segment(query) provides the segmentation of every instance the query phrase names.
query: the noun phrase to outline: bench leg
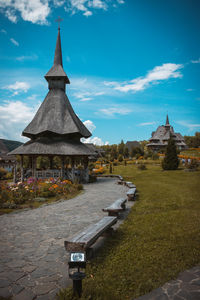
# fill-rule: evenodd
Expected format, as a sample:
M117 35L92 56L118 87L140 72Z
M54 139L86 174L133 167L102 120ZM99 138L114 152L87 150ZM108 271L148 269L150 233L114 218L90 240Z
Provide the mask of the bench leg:
M114 212L110 211L108 212L108 216L117 216L118 218L119 213L118 212Z
M107 237L113 234L114 230L112 227L108 228L102 235L102 236Z
M94 254L93 248L90 247L86 249L86 258L89 259L93 258Z
M127 205L123 204L121 206L123 210L126 210L126 206Z

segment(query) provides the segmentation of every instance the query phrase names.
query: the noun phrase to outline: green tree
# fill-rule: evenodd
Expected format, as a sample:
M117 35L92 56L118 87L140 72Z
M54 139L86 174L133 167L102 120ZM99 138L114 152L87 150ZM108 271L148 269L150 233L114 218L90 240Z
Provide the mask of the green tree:
M117 145L113 145L112 144L111 149L110 155L112 159L117 159L118 156Z
M121 140L121 142L118 146L118 153L122 155L124 155L125 145L123 140Z
M178 159L176 147L175 142L172 137L171 137L168 142L168 144L166 150L165 156L162 163L162 168L165 170L176 170L178 167L179 163L179 159Z
M192 148L196 148L200 147L200 132L196 132L195 135L196 136L184 136L185 141L188 147Z
M122 162L123 161L123 157L122 154L119 154L118 159L119 162Z
M129 158L129 150L126 146L124 152L124 157L127 158Z

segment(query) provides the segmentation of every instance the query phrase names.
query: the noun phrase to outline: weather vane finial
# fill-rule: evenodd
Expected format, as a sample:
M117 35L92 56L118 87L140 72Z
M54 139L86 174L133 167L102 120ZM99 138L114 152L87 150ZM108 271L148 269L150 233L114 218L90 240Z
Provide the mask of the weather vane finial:
M54 21L58 23L58 28L60 31L60 22L62 22L64 20L58 16L58 18Z

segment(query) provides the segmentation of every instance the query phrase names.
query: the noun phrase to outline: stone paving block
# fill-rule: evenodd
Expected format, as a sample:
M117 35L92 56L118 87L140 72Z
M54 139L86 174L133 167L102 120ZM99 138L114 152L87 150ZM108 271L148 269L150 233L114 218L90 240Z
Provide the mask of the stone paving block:
M36 295L34 294L33 293L30 289L25 289L22 291L17 295L13 296L13 299L11 300L32 300L36 298Z
M10 281L6 279L1 279L0 277L0 288L4 288L10 286L11 285L11 281Z
M6 288L0 288L0 297L4 297L7 298L11 296L11 292L9 291L8 287Z
M12 294L15 295L16 295L21 292L21 291L25 288L19 285L15 284L12 286Z
M179 280L180 280L184 282L188 282L192 281L192 280L197 278L197 275L187 271L186 271L182 273L178 276Z
M51 291L56 289L56 284L53 282L48 282L50 283L39 284L34 288L34 292L38 295L43 295L48 293L51 292Z

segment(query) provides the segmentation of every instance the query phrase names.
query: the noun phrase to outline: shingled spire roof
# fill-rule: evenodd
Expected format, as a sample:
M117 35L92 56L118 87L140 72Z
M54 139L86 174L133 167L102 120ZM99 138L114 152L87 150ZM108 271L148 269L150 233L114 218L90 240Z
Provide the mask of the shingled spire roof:
M38 110L35 116L29 125L23 131L22 135L30 138L34 138L38 136L45 136L50 134L57 135L70 135L70 138L77 137L81 138L82 137L87 138L92 135L77 116L74 111L71 105L65 92L65 84L67 79L69 84L68 78L63 69L62 62L62 57L60 35L60 30L58 30L58 35L56 45L55 55L54 60L54 66L50 70L45 77L49 83L49 91L45 99Z
M165 126L170 126L169 122L168 113L166 117L166 122Z
M88 156L92 155L92 151L84 144L80 140L82 137L87 138L92 135L75 113L65 92L65 87L66 83L70 83L68 78L63 69L62 60L62 56L60 34L60 30L59 28L57 39L54 60L54 65L46 75L45 77L49 84L49 92L32 120L22 133L22 135L30 138L31 140L11 152L11 154L22 154L27 155L31 154L42 155L63 155L76 156L80 155L84 156Z
M45 76L45 77L47 81L50 79L63 78L66 84L70 84L70 82L67 75L66 74L63 69L62 58L61 42L60 35L60 28L58 28L58 32L56 46L54 58L54 63L53 67L49 70Z

